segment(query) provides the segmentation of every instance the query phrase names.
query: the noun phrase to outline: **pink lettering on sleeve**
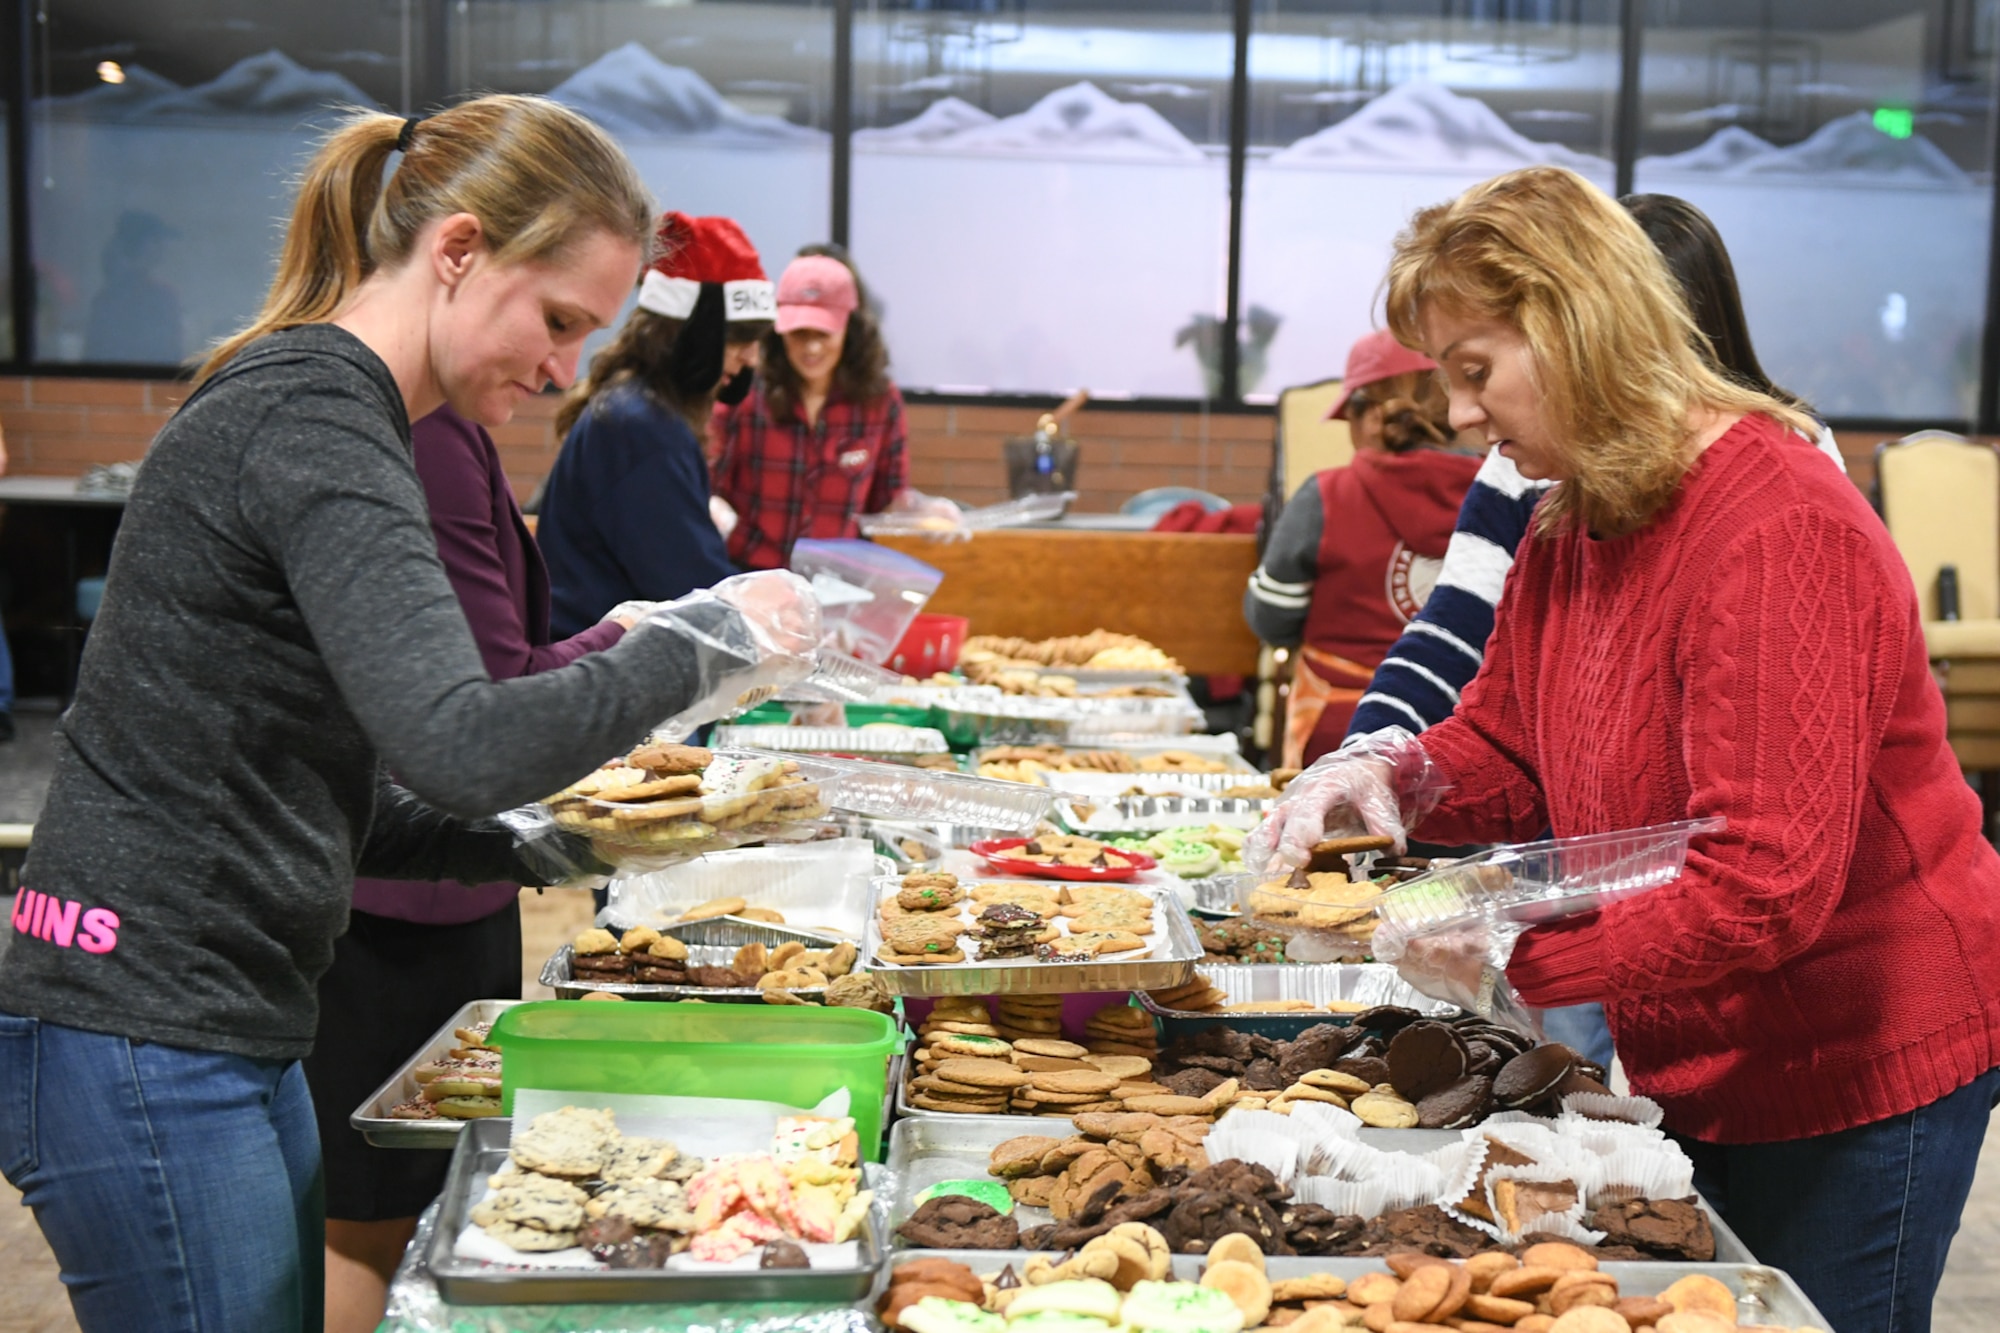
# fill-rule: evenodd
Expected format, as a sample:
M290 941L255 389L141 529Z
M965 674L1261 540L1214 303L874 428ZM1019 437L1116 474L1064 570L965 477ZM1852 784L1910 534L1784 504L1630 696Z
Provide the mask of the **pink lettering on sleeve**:
M76 942L82 950L96 954L108 953L116 947L120 919L117 913L105 908L92 908L82 914L82 932Z
M23 886L17 890L12 909L11 924L14 931L25 934L29 932L31 921L34 894Z
M45 938L43 931L44 912L49 900L47 895L34 892L31 913L31 925L28 933L34 938Z

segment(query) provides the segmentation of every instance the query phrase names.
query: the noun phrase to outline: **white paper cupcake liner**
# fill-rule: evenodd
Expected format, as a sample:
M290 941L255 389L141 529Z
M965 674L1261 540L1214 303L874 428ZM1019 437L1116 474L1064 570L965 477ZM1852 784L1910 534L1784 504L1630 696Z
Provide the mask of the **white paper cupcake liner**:
M1351 1112L1328 1103L1301 1101L1292 1103L1290 1117L1277 1117L1288 1122L1299 1132L1302 1145L1309 1146L1315 1139L1326 1138L1357 1140L1363 1122Z
M1370 1220L1386 1211L1387 1188L1379 1181L1346 1181L1323 1177L1303 1177L1294 1186L1294 1198L1300 1202L1320 1205L1338 1215L1354 1215Z
M1693 1193L1693 1163L1677 1145L1664 1142L1648 1146L1628 1146L1594 1159L1590 1169L1589 1204L1591 1209L1632 1199L1681 1199Z
M1203 1146L1211 1163L1227 1160L1238 1160L1263 1166L1282 1184L1290 1185L1298 1173L1300 1147L1299 1136L1284 1116L1265 1111L1234 1111L1222 1118L1207 1134Z
M1561 1114L1563 1119L1583 1119L1611 1123L1623 1123L1656 1130L1663 1120L1663 1108L1657 1103L1642 1097L1621 1097L1605 1094L1584 1092L1568 1094L1561 1101Z

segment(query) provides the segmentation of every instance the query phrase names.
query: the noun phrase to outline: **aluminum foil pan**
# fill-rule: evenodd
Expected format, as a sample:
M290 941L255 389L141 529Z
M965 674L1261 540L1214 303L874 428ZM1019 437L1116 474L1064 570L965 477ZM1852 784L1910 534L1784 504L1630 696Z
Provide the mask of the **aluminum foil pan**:
M1326 1012L1324 1006L1336 1001L1365 1007L1396 1005L1439 1017L1457 1013L1456 1006L1424 995L1402 979L1394 967L1382 964L1239 964L1201 963L1194 970L1225 995L1225 1003L1244 1003L1263 1000L1302 1000L1320 1007L1319 1012L1276 1015L1344 1025L1349 1015ZM1143 992L1139 997L1141 1006L1165 1020L1169 1036L1181 1020L1212 1020L1227 1022L1273 1015L1174 1010L1159 1005Z
M764 943L768 949L794 940L803 943L811 950L829 947L842 941L843 937L837 934L725 915L682 924L671 924L655 927L663 935L671 935L692 946L727 946L731 951L750 943ZM616 925L605 927L622 934Z
M871 915L860 963L893 994L909 996L1052 994L1170 988L1190 979L1202 951L1188 915L1171 896L1139 885L1124 885L1155 898L1156 943L1151 956L1126 962L1046 963L1029 960L984 963L971 959L959 964L880 966L874 959L882 941L880 915ZM893 892L899 881L890 878L878 885L878 893ZM1056 881L1035 881L1059 889Z
M763 1003L763 992L756 988L716 988L573 979L571 970L572 946L564 943L545 963L539 981L554 990L559 998L574 999L591 992L617 994L629 1000L669 1000L698 999L713 1003ZM690 944L688 964L692 966L729 966L739 946L699 944ZM824 999L824 988L794 989L792 993L804 999L819 1001Z

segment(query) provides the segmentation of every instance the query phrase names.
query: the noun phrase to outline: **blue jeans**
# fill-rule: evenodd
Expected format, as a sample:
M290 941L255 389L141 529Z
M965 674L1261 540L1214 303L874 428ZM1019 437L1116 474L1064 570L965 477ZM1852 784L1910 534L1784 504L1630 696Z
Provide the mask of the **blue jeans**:
M2000 1069L1927 1106L1887 1120L1822 1136L1754 1145L1712 1145L1674 1136L1695 1163L1695 1186L1712 1203L1759 1261L1789 1272L1838 1333L1928 1333L1937 1286L1972 1183L1991 1111L2000 1100Z
M316 1123L300 1064L167 1047L0 1013L0 1170L24 1195L60 1265L79 1326L87 1333L289 1333L323 1327L323 1202Z
M1563 1044L1609 1071L1615 1055L1603 1008L1600 1004L1583 1004L1545 1010L1541 1014L1543 1029L1549 1040Z

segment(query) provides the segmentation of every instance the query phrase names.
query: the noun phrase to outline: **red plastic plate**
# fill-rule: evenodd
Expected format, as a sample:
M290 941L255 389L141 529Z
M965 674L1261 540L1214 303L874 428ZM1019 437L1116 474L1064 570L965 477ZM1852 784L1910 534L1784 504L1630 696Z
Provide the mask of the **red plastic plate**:
M968 850L994 868L1010 874L1083 882L1093 881L1112 882L1133 879L1140 871L1154 869L1158 862L1143 853L1107 848L1106 855L1111 858L1123 858L1130 864L1120 867L1084 867L1049 865L1007 855L1009 851L1026 845L1032 839L1013 838L980 841L972 844Z

